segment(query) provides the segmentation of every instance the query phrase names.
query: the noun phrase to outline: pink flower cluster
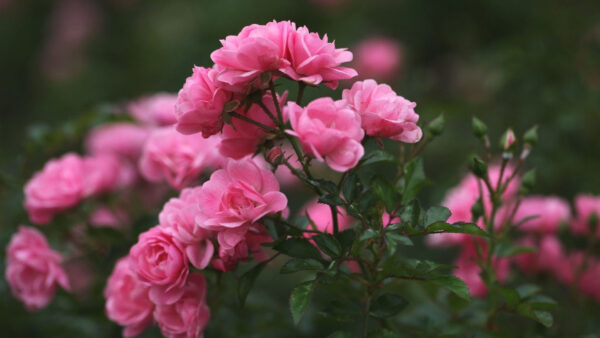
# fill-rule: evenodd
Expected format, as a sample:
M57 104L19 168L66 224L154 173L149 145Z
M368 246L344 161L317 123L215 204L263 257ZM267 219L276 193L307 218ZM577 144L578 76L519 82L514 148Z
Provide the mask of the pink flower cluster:
M160 224L141 234L137 242L130 250L129 256L117 265L105 292L107 313L111 319L125 327L124 335L132 336L141 332L154 318L165 335L172 337L197 337L204 329L210 317L205 298L206 285L202 274L190 272L189 264L200 270L212 264L213 268L223 271L233 270L239 261L246 260L251 254L258 262L267 258L260 244L271 240L259 220L267 215L281 212L287 207L287 199L279 190L279 185L273 173L260 167L248 157L238 161L230 160L221 169L214 172L208 181L198 187L184 189L178 198L174 198L167 202L159 216Z
M42 233L33 228L20 226L18 232L12 236L11 240L6 249L6 267L5 276L14 296L23 302L28 310L34 311L43 308L51 301L55 294L58 286L68 291L70 287L69 281L61 263L62 259L60 254L51 249Z

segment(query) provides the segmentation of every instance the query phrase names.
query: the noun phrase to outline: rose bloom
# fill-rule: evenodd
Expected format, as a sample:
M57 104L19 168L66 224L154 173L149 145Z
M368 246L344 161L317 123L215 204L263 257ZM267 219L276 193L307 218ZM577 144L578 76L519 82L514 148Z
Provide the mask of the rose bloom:
M85 146L87 153L94 155L105 155L103 154L113 155L133 161L137 161L142 151L143 146L151 131L146 127L139 126L133 123L121 122L123 123L114 123L102 125L92 129L86 137Z
M582 194L575 197L575 206L576 216L570 224L570 229L573 234L578 235L590 234L590 222L593 215L595 215L597 224L595 224L597 236L600 236L600 197Z
M225 125L222 134L222 140L220 144L220 151L222 155L236 159L255 153L258 146L264 139L268 135L267 132L256 125L233 117L232 120L232 125ZM269 127L276 128L275 124L259 105L254 104L245 113L243 106L237 110L238 113ZM262 99L263 104L267 107L268 110L276 116L276 109L270 94L266 94ZM287 92L277 99L279 99L280 110L283 109L282 105L287 101Z
M567 222L570 217L570 208L568 203L559 197L531 196L523 199L514 217L514 222L519 222L527 217L534 216L536 217L523 223L519 226L519 230L526 232L533 232L550 234L556 232L562 222Z
M201 227L196 224L196 217L202 217L200 206L201 187L184 189L178 198L173 198L168 201L159 215L159 222L161 226L169 228L175 239L182 243L185 248L186 255L192 264L199 269L203 269L209 264L214 252L214 246L211 240L213 235L212 232Z
M403 59L402 47L398 42L393 39L382 37L372 37L362 41L355 49L356 53L355 63L358 73L361 78L373 78L379 80L391 80L399 74Z
M254 24L244 27L238 35L228 36L221 41L222 47L211 53L211 59L219 68L218 80L226 85L228 89L232 89L236 91L246 91L245 87L255 80L262 72L282 70L290 65L287 56L288 36L295 31L295 24L289 21L273 21L263 25Z
M107 227L107 228L120 229L124 228L131 223L126 211L118 207L113 208L105 206L99 206L90 213L88 221L90 225L100 228Z
M352 53L344 48L335 48L335 43L329 42L326 34L321 39L317 33L311 33L306 26L299 28L290 34L288 40L288 46L289 60L291 65L281 71L294 80L301 81L310 85L316 86L322 83L326 86L335 89L339 80L345 80L358 76L355 69L339 66L343 63L352 61L353 56Z
M251 254L256 261L261 262L268 258L261 244L266 242L270 242L271 240L263 226L259 224L254 224L223 230L218 233L217 238L219 245L218 256L211 262L214 268L224 272L234 269L239 261L246 261Z
M165 180L174 188L179 190L183 188L192 181L198 177L202 170L208 167L216 167L220 160L217 151L217 146L219 141L218 137L203 138L201 134L193 135L184 135L180 133L172 127L165 127L154 131L145 144L142 155L139 162L139 168L143 177L152 182L157 182Z
M172 304L180 298L183 292L183 288L189 272L188 261L183 245L173 237L168 228L157 226L139 235L138 242L130 249L129 258L131 268L140 280L151 285L149 293L150 299L156 304Z
M515 257L515 261L517 265L523 272L532 274L542 272L547 272L552 274L556 274L560 273L558 264L556 263L564 259L564 254L562 245L558 239L552 235L546 235L538 241L530 237L527 237L519 242L519 245L527 247L533 247L538 250L535 252L521 254Z
M201 132L205 138L220 132L223 126L222 114L225 102L229 100L231 94L227 91L215 84L217 71L213 69L194 66L192 75L187 78L183 88L179 91L174 111L177 119L176 127L178 131L184 134L192 134Z
M174 304L167 304L157 305L156 309L154 312L154 317L165 337L174 338L192 338L203 337L203 332L209 322L210 316L210 311L206 303L206 282L204 276L198 273L195 273L190 275L181 298Z
M58 286L70 291L70 285L66 274L60 264L62 259L60 254L51 249L42 233L31 227L20 226L18 232L13 235L6 249L6 266L5 277L14 296L24 303L25 307L31 311L38 310L48 305L54 296Z
M177 100L177 95L168 93L158 93L153 95L140 98L128 104L127 109L136 120L145 124L153 126L166 126L175 124L176 120L174 112L174 108Z
M596 301L600 301L600 289L598 286L598 281L600 278L600 261L591 258L586 269L581 275L578 287L581 292L589 296Z
M334 101L330 98L324 97L310 102L304 109L293 102L288 102L287 109L293 131L286 131L297 137L306 153L317 158L320 162L325 161L332 169L342 172L354 167L364 154L364 149L360 141L364 138L364 133L360 125L361 121L360 116L352 110L347 108L342 101Z
M48 161L42 170L36 173L27 183L24 188L25 199L24 206L28 213L30 220L36 224L46 224L50 222L55 214L73 207L79 203L85 196L85 189L83 167L83 160L76 154L72 153L68 153L57 159L52 159Z
M472 222L472 217L471 208L476 203L480 196L479 187L479 182L481 182L483 194L483 205L485 214L489 217L491 216L491 205L488 191L483 182L472 174L468 174L457 186L449 191L441 204L450 210L451 214L447 221L448 223L465 222ZM504 204L499 210L495 221L496 231L506 221L514 206L514 200L520 185L520 180L516 177L510 181L502 196ZM471 235L455 233L443 233L441 234L434 234L426 237L427 244L434 246L450 246L462 244L465 240L469 240ZM494 165L489 168L488 173L493 188L495 189L500 173L500 166ZM512 173L514 169L507 165L503 174L502 183L505 184ZM484 226L482 219L476 224L483 228Z
M252 224L268 214L272 214L284 210L287 204L287 197L279 191L279 185L273 173L260 167L250 159L246 158L239 161L229 161L224 168L213 173L208 181L204 183L199 198L203 214L202 227L212 230L221 230L239 227L245 224Z
M149 298L149 286L138 279L131 269L128 256L117 261L113 271L108 279L107 285L104 291L104 295L106 299L105 308L106 313L109 319L124 327L123 334L124 337L133 337L138 335L143 332L152 321L152 314L154 309L154 305Z
M416 125L420 116L413 111L417 104L397 95L387 84L378 84L373 80L368 80L355 82L351 89L344 90L342 96L344 101L361 116L362 127L365 129L367 135L376 137L387 138L408 143L416 143L422 138L422 130Z

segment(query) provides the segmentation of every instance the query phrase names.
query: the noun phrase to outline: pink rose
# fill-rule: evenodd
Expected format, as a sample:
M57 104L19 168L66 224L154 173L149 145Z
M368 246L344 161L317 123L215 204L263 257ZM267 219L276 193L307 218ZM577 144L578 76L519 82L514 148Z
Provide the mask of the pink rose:
M148 128L139 126L132 123L122 122L103 125L97 127L90 131L86 139L85 144L86 151L92 155L114 155L134 161L138 159L141 154L143 146L150 132Z
M215 84L217 71L209 68L199 67L193 67L193 74L187 78L183 88L179 91L177 101L175 105L175 113L177 121L176 126L177 130L184 134L192 134L201 132L204 137L208 137L221 131L223 125L222 114L225 102L229 100L231 94Z
M360 126L361 122L360 117L356 112L347 108L342 101L334 101L330 98L324 97L310 102L304 109L293 102L288 102L287 110L293 131L286 131L298 137L306 153L315 157L320 161L325 161L332 169L342 172L354 167L364 154L364 149L360 141L364 138L364 133Z
M225 156L238 159L255 153L259 144L264 141L265 136L268 136L267 132L254 124L244 121L234 117L232 120L232 125L225 125L222 132L222 140L220 146L220 152ZM244 107L238 109L238 113L269 127L276 128L275 124L272 120L263 110L259 105L253 104L248 111L244 113ZM270 94L266 94L262 99L263 104L267 107L270 112L276 115L276 109ZM287 99L287 91L279 99L280 110Z
M124 337L133 337L138 335L143 332L152 321L152 314L154 309L154 305L149 298L149 286L145 283L139 280L130 267L129 257L124 257L117 262L112 273L108 279L107 285L104 291L104 295L106 299L105 308L106 313L109 319L124 327L123 334Z
M326 34L321 39L317 33L311 33L305 25L289 34L288 43L289 60L291 65L281 71L296 81L301 81L314 86L324 83L328 87L335 89L338 84L338 80L344 80L354 77L358 74L354 69L340 66L340 64L351 61L353 57L352 53L344 48L340 49L335 49L335 43L329 42Z
M100 155L96 156L83 158L83 164L84 192L85 196L89 196L96 195L110 191L118 185L120 178L120 173L121 167L117 158L110 155Z
M263 226L258 224L245 226L223 230L219 232L217 237L219 245L219 256L212 261L213 267L221 271L229 271L235 268L238 262L247 260L250 254L259 262L268 259L261 244L271 240Z
M204 276L198 273L195 273L190 275L181 298L175 304L162 304L157 306L154 312L154 317L165 337L174 338L192 338L203 337L203 332L209 322L210 316L210 311L206 303L206 282Z
M273 173L260 167L248 158L238 161L229 161L224 168L213 173L208 181L204 183L199 199L204 217L200 225L211 230L220 230L239 227L245 224L253 224L266 215L276 213L285 209L288 200L279 190L279 185Z
M42 170L36 173L27 183L24 188L25 197L24 206L28 213L30 220L36 224L46 224L50 222L55 214L73 207L79 203L85 196L86 189L84 183L83 161L79 156L73 153L68 153L57 159L52 159L48 161Z
M361 78L373 78L379 80L389 80L393 79L399 74L403 61L403 54L401 45L396 41L392 39L384 37L371 37L361 42L356 48L356 58L355 63L358 73Z
M129 218L125 210L117 207L112 208L104 206L99 206L92 211L89 217L89 222L92 226L101 228L105 227L117 229L121 229L126 227L130 223Z
M145 282L150 284L149 298L156 304L172 304L180 298L189 272L188 261L183 245L173 237L168 228L157 226L139 235L138 241L130 250L129 257L131 268L141 281Z
M217 78L229 88L238 91L244 91L245 87L258 77L263 72L281 70L288 67L290 63L287 58L287 50L288 36L295 31L295 24L289 21L273 21L263 25L254 24L244 27L237 36L228 36L221 41L222 47L211 53L211 58L218 67L219 71Z
M527 237L519 242L519 245L527 247L532 247L537 249L536 252L521 254L515 257L515 261L517 265L523 272L533 274L541 272L547 272L555 275L560 274L560 268L558 262L565 259L562 245L558 239L552 235L546 235L538 242L531 237Z
M315 199L303 208L304 212L300 213L310 218L316 227L316 229L312 229L311 225L308 226L309 229L333 234L333 220L330 206L325 204L319 203ZM353 218L347 215L344 209L338 207L337 211L339 231L347 230L353 222ZM305 237L312 237L312 233L305 233Z
M600 263L595 259L590 259L587 267L585 271L581 274L580 280L578 286L581 292L589 296L596 301L600 301L600 287L598 287L598 281L600 278Z
M18 232L12 236L11 240L6 249L6 266L5 277L14 296L24 303L25 307L31 311L39 310L44 307L53 299L58 285L66 290L70 290L69 282L66 274L60 264L62 259L60 254L51 249L42 233L31 227L20 226Z
M600 236L600 197L582 194L575 197L575 206L576 216L570 224L570 229L573 234L578 235L590 234L590 221L594 214L597 222L596 225L595 223L597 236Z
M518 228L525 232L534 232L550 234L556 232L562 222L567 222L570 217L570 208L568 203L562 199L557 197L532 196L523 199L514 217L514 222L519 222L527 217L534 216L536 217L523 223Z
M200 201L201 191L201 187L183 189L179 198L173 198L168 201L159 215L159 221L161 226L169 228L175 239L182 243L185 248L186 255L192 264L199 269L203 269L209 264L214 252L214 246L211 240L213 233L201 227L196 224L196 217L201 217Z
M188 184L198 177L202 170L208 167L216 167L220 160L217 151L217 146L219 141L218 137L203 138L201 134L191 135L183 135L171 127L165 127L154 131L149 138L144 147L142 155L139 164L140 171L144 178L152 182L156 182L165 180L174 188L179 190L183 188Z
M140 98L130 103L127 107L127 109L136 120L145 124L153 126L166 126L175 124L176 120L174 109L177 99L177 95L166 93L159 93L149 96Z
M408 143L416 143L422 138L422 130L416 125L420 116L413 111L417 104L397 95L387 84L378 84L373 80L368 80L355 82L351 89L344 90L342 96L344 101L361 116L362 126L365 130L367 135L384 138L388 138Z

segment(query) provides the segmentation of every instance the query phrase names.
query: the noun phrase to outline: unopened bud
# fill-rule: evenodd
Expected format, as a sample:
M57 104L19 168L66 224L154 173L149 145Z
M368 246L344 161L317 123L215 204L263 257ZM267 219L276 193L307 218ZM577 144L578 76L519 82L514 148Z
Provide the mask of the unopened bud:
M267 153L267 158L268 162L273 163L271 164L277 165L281 163L283 158L283 154L282 150L280 146L277 146L273 148Z
M525 144L532 146L536 144L538 140L537 130L538 126L537 125L527 130L523 136L523 140Z
M427 127L432 136L438 136L442 134L444 130L445 126L445 120L443 112L442 114L430 122Z
M504 134L501 139L501 148L505 151L512 151L515 149L517 140L514 131L510 128L509 127Z
M487 163L486 163L478 157L474 155L469 165L469 169L473 172L474 175L480 178L486 178L487 176L487 171L488 167Z
M487 127L485 123L476 117L472 117L472 126L474 135L479 138L483 138L487 133Z

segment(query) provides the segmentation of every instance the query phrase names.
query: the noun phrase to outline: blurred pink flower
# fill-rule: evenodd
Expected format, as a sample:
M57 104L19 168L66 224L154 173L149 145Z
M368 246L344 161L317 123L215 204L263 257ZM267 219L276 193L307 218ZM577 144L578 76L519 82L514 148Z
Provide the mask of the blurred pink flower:
M59 253L51 249L42 233L32 227L20 226L18 232L13 235L6 249L6 267L5 276L13 295L24 303L25 307L31 311L36 311L46 306L52 300L58 286L70 291L70 285L66 274L60 264L62 259Z
M526 232L548 233L556 233L561 223L568 222L570 215L570 208L568 203L564 200L560 198L552 196L548 197L542 196L531 196L523 199L514 217L514 222L519 222L527 217L536 216L536 217L523 223L519 226L519 230Z
M364 133L360 126L361 120L358 114L344 105L343 101L334 101L328 97L323 97L310 102L304 109L293 102L289 102L286 108L293 129L286 132L298 137L306 153L317 158L320 162L325 161L332 169L342 172L354 168L364 153L364 149L360 141L364 138Z
M320 203L316 200L313 200L303 207L302 210L301 215L307 214L306 215L316 227L315 229L309 224L307 229L312 230L317 230L323 232L333 234L333 219L331 209L329 205ZM337 211L339 230L340 232L349 228L353 222L353 218L347 215L344 209L338 207ZM313 233L304 233L305 237L312 237Z
M85 147L88 154L95 155L107 154L117 156L134 161L137 161L141 154L144 145L150 133L150 129L146 127L140 126L133 123L121 122L102 125L91 130L88 134L85 141Z
M575 206L576 216L570 223L570 229L573 234L578 235L590 234L590 222L594 215L597 223L593 224L596 228L596 235L600 237L600 197L590 195L582 194L575 197Z
M153 126L164 126L176 124L176 119L174 111L177 100L177 95L168 93L158 93L156 94L140 98L128 104L127 109L136 120L142 123Z
M414 110L417 104L397 95L387 84L378 84L373 80L368 80L355 82L351 89L347 89L343 91L343 100L350 108L355 110L361 117L361 123L367 135L376 137L389 138L408 143L416 143L422 138L422 131L417 124L419 117Z
M453 274L464 281L467 285L470 294L475 297L484 297L487 295L488 291L487 287L481 277L481 269L477 263L477 257L475 245L480 245L474 241L469 245L463 246L459 257L456 259L454 264L456 267ZM510 271L510 260L507 258L492 257L492 267L495 271L495 275L499 283L505 282L508 278ZM481 251L485 253L486 251L484 247ZM486 260L485 255L482 259Z
M403 61L403 53L402 46L396 40L384 37L372 37L361 41L355 49L356 53L355 63L359 76L364 79L369 78L373 78L379 81L388 81L393 79L400 74Z
M129 223L129 218L125 210L115 207L99 206L92 211L89 217L89 222L92 226L101 228L104 227L119 229L125 228Z
M117 261L113 271L108 279L107 285L104 291L104 295L106 299L105 308L106 313L109 319L125 327L122 333L124 337L133 337L138 335L143 332L152 321L152 314L154 310L154 305L149 298L149 285L139 280L130 267L129 257L124 257Z

